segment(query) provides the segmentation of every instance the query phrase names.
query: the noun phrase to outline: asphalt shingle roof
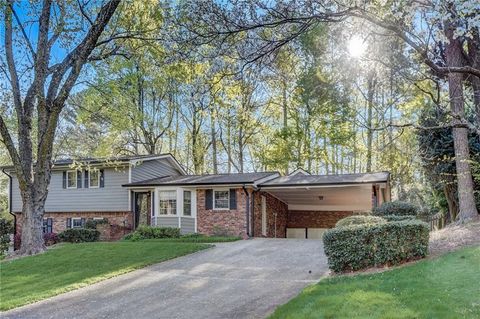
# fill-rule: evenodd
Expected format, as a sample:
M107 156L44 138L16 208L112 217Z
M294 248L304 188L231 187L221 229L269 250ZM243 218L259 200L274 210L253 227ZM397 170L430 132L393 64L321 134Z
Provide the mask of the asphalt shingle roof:
M261 184L262 187L275 186L291 186L314 185L344 184L372 183L379 182L386 182L389 177L389 172L376 172L374 173L343 174L335 175L308 175L298 174L291 176L283 176L273 179Z

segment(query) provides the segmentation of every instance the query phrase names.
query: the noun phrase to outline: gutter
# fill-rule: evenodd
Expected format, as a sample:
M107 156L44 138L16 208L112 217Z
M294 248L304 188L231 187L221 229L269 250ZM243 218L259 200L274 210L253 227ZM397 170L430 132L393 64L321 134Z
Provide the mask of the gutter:
M12 176L5 171L5 168L3 168L2 171L4 174L8 176L9 180L9 191L8 208L8 212L13 216L14 220L14 236L16 235L17 227L17 218L15 214L13 213L12 212Z
M242 187L243 190L246 196L246 211L247 235L248 237L252 237L250 233L250 195L247 190L246 187L245 183Z

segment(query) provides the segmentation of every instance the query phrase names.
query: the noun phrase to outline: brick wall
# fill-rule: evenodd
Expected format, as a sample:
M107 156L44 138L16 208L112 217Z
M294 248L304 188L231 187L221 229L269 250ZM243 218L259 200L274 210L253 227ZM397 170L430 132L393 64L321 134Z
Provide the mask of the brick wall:
M236 189L236 194L237 210L205 210L205 189L197 189L197 231L202 234L213 235L216 229L220 229L228 231L230 234L244 238L248 237L247 236L246 207L246 196L242 188Z
M334 227L337 221L343 218L353 215L357 214L357 213L350 211L290 211L288 213L287 227L292 228L330 228Z
M102 239L111 240L119 239L125 234L131 231L133 223L133 213L129 212L78 212L58 213L45 213L44 218L52 218L53 225L52 226L52 231L57 234L67 229L66 226L67 218L83 218L87 219L94 218L107 218L110 225L111 225L109 234L106 233L106 230L102 230ZM17 220L17 233L21 235L21 232L23 217L21 213L15 213Z
M268 237L273 238L276 236L276 238L286 238L286 233L288 206L284 203L278 199L271 195L265 192L256 192L254 202L254 237ZM266 199L266 210L267 232L266 236L262 235L262 208L261 199L264 195ZM276 221L274 213L276 213ZM276 234L275 232L275 225L276 227Z

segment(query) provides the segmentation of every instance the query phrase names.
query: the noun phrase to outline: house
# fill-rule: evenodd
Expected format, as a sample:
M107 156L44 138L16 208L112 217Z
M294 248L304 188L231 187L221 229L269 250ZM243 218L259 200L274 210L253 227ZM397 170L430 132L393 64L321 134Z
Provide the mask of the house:
M141 225L148 225L180 228L182 233L202 233L207 234L226 233L243 237L310 238L320 238L323 231L334 226L340 218L368 211L390 198L389 172L333 175L311 175L300 168L286 177L277 172L189 175L171 154L151 156L138 156L104 159L60 160L55 162L45 208L44 231L58 233L68 228L83 227L86 220L107 218L110 224L122 230L117 237ZM9 209L17 217L16 231L21 233L22 204L17 180L12 167L4 167L2 171L10 177L9 198Z

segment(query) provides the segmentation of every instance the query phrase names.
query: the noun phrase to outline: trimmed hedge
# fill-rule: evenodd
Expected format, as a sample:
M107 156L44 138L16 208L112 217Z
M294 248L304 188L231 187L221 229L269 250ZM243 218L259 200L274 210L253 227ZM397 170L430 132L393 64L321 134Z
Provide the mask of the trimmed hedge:
M385 215L387 216L383 216L382 218L389 222L398 221L416 220L416 216L410 215L398 216L400 215Z
M340 220L336 223L335 227L345 227L355 225L367 224L371 224L386 223L386 220L383 218L378 216L362 215L354 215L356 216L351 216L344 218Z
M415 216L418 214L419 208L411 203L402 201L393 201L391 202L384 202L381 206L377 207L372 210L373 215L380 216L382 217L392 215L403 216L407 215L411 216Z
M390 265L398 264L406 261L420 258L426 256L428 251L429 229L428 224L417 220L403 221L390 222L382 224L366 225L359 225L329 229L325 233L323 237L325 252L328 258L329 267L332 271L337 272L354 271L375 266Z
M98 230L82 228L77 228L73 229L68 229L58 234L58 239L59 237L60 241L67 242L75 243L86 242L93 242L98 241L100 234Z
M139 226L134 232L124 236L124 240L131 240L133 241L147 239L175 238L180 238L180 229L172 227L161 227L143 226Z

